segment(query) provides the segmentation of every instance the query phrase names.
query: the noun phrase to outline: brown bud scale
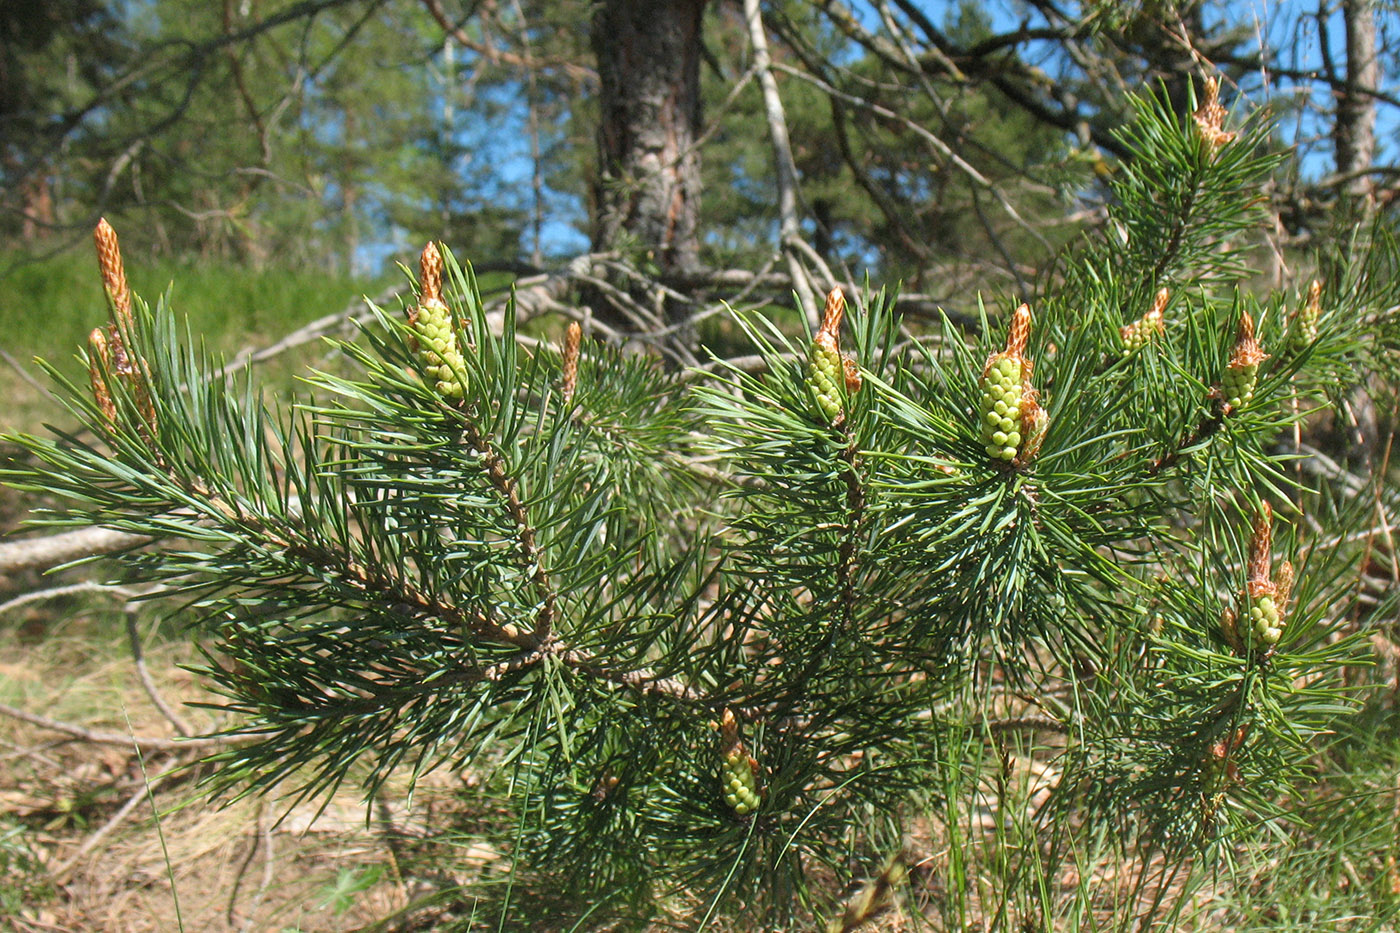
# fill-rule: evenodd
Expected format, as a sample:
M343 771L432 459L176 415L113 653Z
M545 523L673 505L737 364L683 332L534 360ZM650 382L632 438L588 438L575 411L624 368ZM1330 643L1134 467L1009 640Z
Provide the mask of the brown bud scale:
M94 232L94 237L102 283L109 305L113 322L117 327L119 333L129 334L133 324L131 293L125 273L116 232L104 218L99 220Z
M430 242L425 245L420 255L420 301L442 301L442 276L444 264L441 254L435 243Z
M1235 133L1222 130L1227 112L1219 102L1220 80L1218 76L1212 76L1205 79L1204 86L1204 95L1199 107L1193 117L1201 139L1212 157L1224 146L1235 139Z
M851 357L843 357L843 362L845 389L848 396L858 393L863 386L863 378L860 372L858 364Z
M97 327L89 334L89 376L95 402L110 427L116 424L117 412L104 375L104 370L110 369L111 355L103 327Z
M1030 332L1031 314L1028 304L1022 303L1013 314L1009 328L1005 350L1005 355L1017 358L1024 358Z
M841 289L837 286L829 292L826 298L823 315L818 334L829 334L834 338L838 336L845 309L845 298Z
M1268 584L1270 595L1274 591L1271 579L1272 517L1272 508L1266 500L1261 505L1254 527L1250 543L1248 571L1248 580L1251 586L1258 584Z
M568 326L562 358L562 391L566 403L571 402L576 390L578 373L578 366L582 332L581 325L576 321L572 321Z

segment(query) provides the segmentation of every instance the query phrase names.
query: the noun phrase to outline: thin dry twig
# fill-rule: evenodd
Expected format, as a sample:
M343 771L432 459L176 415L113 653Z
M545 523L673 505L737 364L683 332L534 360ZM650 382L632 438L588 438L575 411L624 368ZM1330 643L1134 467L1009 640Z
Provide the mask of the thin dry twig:
M193 735L193 731L188 725L165 701L158 690L145 664L140 638L137 628L136 614L130 602L124 608L126 630L134 664L145 692L156 708L171 724L180 736L188 739Z
M56 395L46 386L41 383L31 375L23 365L4 349L0 348L0 357L29 385L51 399L57 399Z
M31 603L45 601L83 593L95 593L118 596L124 599L129 599L137 595L136 591L116 584L106 584L96 581L81 581L76 583L32 591L20 595L0 604L0 615Z
M242 928L241 933L249 933L254 927L257 910L271 886L275 877L276 855L273 831L273 823L260 811L259 824L264 853L263 873L258 889L255 893L249 906L249 917Z
M35 714L7 704L0 703L0 714L42 728L62 733L86 742L129 748L133 746L153 750L173 751L186 749L209 748L249 740L245 737L225 736L196 737L175 740L161 737L141 736L89 729L75 724Z
M252 895L247 910L247 917L239 928L240 933L248 933L255 927L257 911L275 876L275 854L271 823L266 817L266 801L260 798L257 806L253 831L254 838L249 847L248 853L240 863L234 877L225 911L225 920L228 927L234 928L237 912L237 901L243 879L260 849L264 852L262 877L259 886Z

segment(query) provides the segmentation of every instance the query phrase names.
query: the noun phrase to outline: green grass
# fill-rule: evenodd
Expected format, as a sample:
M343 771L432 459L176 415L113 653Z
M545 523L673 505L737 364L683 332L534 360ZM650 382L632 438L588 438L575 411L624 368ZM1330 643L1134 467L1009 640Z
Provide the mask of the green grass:
M169 289L175 314L188 319L190 331L213 351L231 355L246 345L265 346L317 317L346 309L356 298L402 281L396 269L374 280L358 279L313 267L295 268L270 266L254 269L226 263L145 262L127 256L127 273L134 293L152 303ZM0 253L0 348L42 384L48 381L33 362L37 356L47 360L71 377L83 378L75 352L86 343L88 333L107 319L107 310L98 275L96 261L90 250L77 250L56 256L37 258L18 253ZM40 421L58 415L58 406L25 381L8 362L0 364L0 390L6 403L0 414L0 430L30 430ZM324 348L314 344L309 352L321 352ZM288 361L306 361L294 355Z
M126 256L126 270L133 292L152 304L168 290L175 315L188 320L190 332L216 354L230 357L243 348L267 346L307 323L328 314L342 312L363 295L374 296L386 288L406 289L409 283L394 266L375 278L357 278L315 267L265 266L254 268L228 262L152 261ZM44 386L50 381L33 360L40 357L81 383L86 378L76 355L92 329L109 319L94 254L82 247L56 256L33 257L22 253L0 251L0 347L15 363L0 358L0 431L34 432L43 422L66 421L60 406L15 371L15 364ZM295 377L309 365L322 363L327 348L317 340L262 367L262 383L278 394L293 389ZM508 290L513 277L498 273L481 276L482 291Z
M278 336L303 323L345 306L362 294L385 285L389 277L371 282L310 268L246 268L231 264L161 262L146 264L128 260L127 272L134 292L152 302L170 288L175 311L188 316L192 330L206 338L213 347L233 350L259 335ZM3 346L13 355L52 355L83 343L89 331L106 319L106 306L99 281L95 259L84 252L34 260L18 254L0 254L0 324L3 328Z

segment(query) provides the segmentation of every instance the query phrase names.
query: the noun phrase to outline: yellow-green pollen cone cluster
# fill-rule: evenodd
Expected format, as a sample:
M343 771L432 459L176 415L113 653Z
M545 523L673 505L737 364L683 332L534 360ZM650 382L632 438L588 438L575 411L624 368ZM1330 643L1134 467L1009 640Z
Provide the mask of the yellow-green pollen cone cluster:
M1165 288L1158 291L1149 311L1136 321L1121 328L1120 332L1124 347L1122 355L1126 357L1142 349L1165 331L1165 323L1164 312L1171 293Z
M1124 327L1122 331L1122 337L1124 345L1122 353L1125 357L1141 350L1149 344L1158 331L1150 325L1146 319L1141 319Z
M1242 407L1251 400L1256 387L1259 367L1258 362L1236 366L1232 364L1226 367L1222 382L1222 393L1227 403L1234 408Z
M1286 609L1294 580L1294 569L1290 562L1284 560L1277 575L1272 575L1272 509L1268 502L1262 502L1250 541L1248 580L1244 594L1248 617L1248 634L1252 642L1272 647L1278 644L1282 634Z
M982 379L980 407L981 434L986 453L993 459L1010 462L1016 458L1021 442L1021 419L1024 388L1023 381L1023 361L1001 353L990 362Z
M1236 341L1222 378L1221 391L1225 403L1232 408L1242 407L1252 399L1257 384L1260 365L1268 356L1256 341L1252 317L1245 311L1241 313Z
M1270 646L1277 645L1282 633L1281 616L1273 594L1264 594L1252 598L1249 611L1251 631L1256 640Z
M1320 280L1313 279L1310 285L1307 299L1297 314L1293 334L1295 349L1301 349L1315 341L1319 335L1319 322L1321 315L1321 296L1322 284Z
M845 378L844 364L835 339L829 334L822 332L817 335L810 349L807 381L817 404L829 423L835 422L843 409Z
M724 754L722 773L724 785L724 799L737 816L746 816L757 810L761 801L755 774L755 761L745 753L742 746L735 746Z
M438 393L448 398L461 398L465 392L461 374L465 370L463 358L458 348L449 309L440 299L424 298L417 308L412 327L419 340L419 358Z

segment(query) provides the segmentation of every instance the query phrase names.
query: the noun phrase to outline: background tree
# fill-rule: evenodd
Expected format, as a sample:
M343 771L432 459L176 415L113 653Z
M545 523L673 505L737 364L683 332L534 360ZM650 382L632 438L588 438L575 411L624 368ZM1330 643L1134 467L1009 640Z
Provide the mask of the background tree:
M779 204L773 172L752 173L776 156L752 117L771 123L749 55L752 37L739 4L494 4L457 8L439 1L344 0L184 9L172 0L100 31L131 50L97 49L79 58L112 76L72 101L35 97L17 113L9 158L6 189L19 194L39 178L63 176L66 193L54 203L60 223L83 228L102 210L141 209L157 239L236 251L258 241L269 255L361 251L368 266L414 236L443 234L444 202L477 212L502 251L489 261L558 264L591 243L595 252L613 251L619 230L652 256L650 271L700 304L671 309L682 315L706 308L698 271L731 268L737 243L771 254L784 223L793 223L821 262L803 250L773 268L819 285L882 256L896 275L964 281L956 256L973 256L987 279L1034 289L1029 270L1064 239L1044 232L1052 214L1075 223L1101 221L1099 176L1125 153L1108 132L1128 113L1123 90L1164 81L1175 107L1184 112L1187 77L1213 63L1227 69L1227 95L1294 110L1284 140L1300 147L1272 189L1281 225L1291 239L1312 236L1339 186L1367 178L1379 206L1389 205L1394 151L1337 148L1334 172L1320 172L1313 144L1394 123L1396 97L1382 86L1385 29L1374 56L1340 41L1389 12L1362 4L1313 12L1282 4L1258 30L1221 4L1111 4L1070 11L1047 5L785 2L761 6L776 89L793 138L792 218L763 221L728 200L744 161L743 200ZM28 74L62 74L61 54L15 56L43 32L31 26L6 44ZM843 212L870 233L880 217L880 246L839 231ZM707 190L695 166L716 145L745 151L716 151L718 173ZM644 45L646 36L692 36L671 55ZM627 71L649 63L676 68L651 80ZM358 150L377 171L372 186L360 179ZM642 131L655 114L663 147ZM638 188L655 168L656 189L642 198ZM573 276L554 296L589 284ZM267 243L274 231L294 230L285 243ZM668 303L663 289L638 304ZM970 217L975 221L947 230L946 219ZM10 203L12 222L21 224L22 204ZM633 35L626 23L658 27ZM834 198L849 205L831 218Z
M6 201L6 232L30 242L55 226L55 210L55 177L62 138L72 125L55 119L112 81L130 53L115 35L116 19L101 3L83 1L48 3L38 1L9 3L0 15L0 132L4 137L3 169L10 193ZM63 165L63 181L67 182L68 166Z

